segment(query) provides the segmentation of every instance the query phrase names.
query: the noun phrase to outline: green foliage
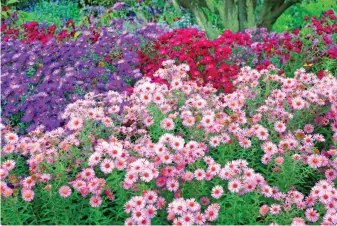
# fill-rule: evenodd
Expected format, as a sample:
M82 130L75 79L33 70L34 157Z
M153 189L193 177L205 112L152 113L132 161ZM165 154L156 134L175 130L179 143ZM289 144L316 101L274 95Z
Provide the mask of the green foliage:
M337 9L337 2L334 0L305 0L300 3L293 6L287 9L276 21L273 26L273 31L277 31L279 32L287 30L293 30L302 27L304 23L304 16L312 17L314 16L319 17L326 11L332 8L336 11Z
M19 0L8 0L5 4L6 6L10 6L14 4L19 3Z
M150 130L150 135L154 142L158 142L158 141L160 137L161 136L166 133L160 126L160 122L167 117L167 115L163 115L161 112L157 107L153 105L149 109L153 115L154 121L153 125L151 125Z
M82 15L78 3L68 0L62 0L57 2L41 1L36 4L32 8L31 12L29 14L30 18L25 18L25 21L33 20L41 23L45 22L49 24L54 24L60 26L64 24L67 20L72 20L76 23L80 22ZM28 14L25 11L24 14Z
M85 128L76 135L82 145L78 147L72 147L68 150L62 150L60 157L55 159L55 163L51 165L43 165L49 172L53 172L53 179L49 189L40 183L35 190L35 199L31 202L24 202L17 190L11 198L2 199L1 220L4 224L55 224L59 225L68 224L123 224L125 219L128 215L122 211L124 205L133 195L138 194L145 190L156 188L154 182L137 184L137 190L124 190L122 183L125 173L116 170L106 177L107 185L116 196L115 200L111 201L104 197L102 204L98 209L89 207L89 197L83 198L77 190L67 199L62 199L58 193L59 187L68 183L67 178L74 179L82 167L87 167L87 161L85 161L92 150L94 142L91 138L108 140L112 135L117 135L110 129L94 121L85 121ZM280 166L273 164L265 165L261 164L262 151L260 145L260 141L256 138L252 138L252 148L243 150L233 136L233 143L221 145L212 149L209 155L222 165L237 159L245 159L254 170L267 178L270 185L279 187L283 193L294 187L303 194L307 195L312 187L322 176L314 169L293 160L289 152L285 153L284 163ZM302 211L294 208L289 211L282 211L280 215L262 217L259 213L260 204L271 201L256 192L249 193L242 196L227 191L221 199L211 201L221 204L221 209L216 224L256 224L276 222L280 224L289 224L289 219L298 216L304 217ZM58 24L68 17L78 22L80 18L79 8L69 1L63 8L48 2L42 2L31 12L18 11L23 21L37 20ZM182 182L180 195L185 198L194 198L198 200L205 196L209 197L211 190L215 185L228 186L226 181L216 178L211 181L200 181ZM179 117L174 119L176 127L169 133L182 135L187 143L190 140L208 140L211 136L193 126L189 128L183 127ZM155 122L148 129L153 142L158 142L160 136L168 132L160 128L160 122L169 116L160 111L155 105L150 105L148 109ZM281 87L272 83L268 83L256 91L256 99L249 100L247 112L255 113L258 106L262 105L272 90ZM315 115L312 111L303 110L294 114L294 118L289 121L289 129L302 128L308 122L312 122ZM296 55L291 63L284 66L284 70L290 73L304 65L307 59L313 58L317 53L313 51ZM16 160L16 166L13 171L13 175L30 175L26 157L19 155L10 155L5 158ZM278 21L274 28L282 30L297 26L297 22L291 21L284 14L283 22ZM161 210L153 221L153 224L167 224L165 210ZM105 15L102 20L113 18L121 18L127 16L126 12L121 11ZM178 107L182 108L186 100L183 92L176 91L174 94L178 101ZM330 59L320 58L327 69L336 68L336 61ZM323 127L318 127L315 132L322 133L328 140L331 136L330 131ZM188 170L194 170L198 168L205 168L205 162L199 161L189 166ZM209 12L205 11L210 22L221 26L218 19ZM169 203L174 198L174 194L163 191L159 191ZM14 122L19 121L24 112L12 115ZM103 1L93 0L90 4L107 4L114 1ZM274 125L263 121L262 125L272 131ZM277 135L276 132L269 134L273 142L277 141ZM115 126L121 126L121 122L117 121L117 115L113 115ZM34 74L36 69L32 67L27 73L28 77ZM310 31L304 29L301 34L304 38ZM328 149L327 144L322 144L321 149ZM309 41L303 39L304 45L310 45ZM103 177L103 172L98 172L97 177ZM319 114L325 113L330 109L323 109ZM82 33L76 32L74 39ZM167 12L166 17L174 18ZM143 13L144 18L149 17ZM319 12L318 8L313 13ZM20 125L24 128L28 125ZM65 166L71 166L70 170ZM325 6L322 1L320 5ZM311 68L315 70L314 64ZM303 3L297 7L302 7ZM79 159L80 163L76 163Z
M112 193L117 194L115 200L111 201L105 196L99 209L90 207L89 203L90 195L84 199L79 192L73 190L73 194L66 199L62 198L59 194L58 189L63 185L67 184L66 178L71 177L74 179L79 170L79 166L75 164L75 160L82 160L86 158L92 146L92 142L89 134L93 134L97 137L104 139L111 135L111 131L102 125L98 125L93 122L87 122L85 128L79 135L82 145L79 147L69 149L67 156L65 153L55 160L55 164L51 165L47 164L42 165L45 169L53 172L53 178L57 178L50 184L50 188L45 187L46 184L37 185L35 192L35 199L31 202L26 202L22 200L20 193L16 192L12 197L2 200L1 207L1 220L4 225L26 225L30 224L41 225L47 224L68 225L73 225L78 224L87 225L100 224L98 225L119 224L123 224L127 215L122 211L124 204L136 193L124 189L122 183L125 173L121 172L115 171L106 177L107 187L109 187ZM16 175L29 175L29 169L26 163L27 158L19 155L8 155L6 158L15 160L17 165L13 171ZM72 165L72 172L67 172L66 166ZM82 161L82 166L86 166L87 162ZM101 172L97 177L104 177ZM71 155L73 158L66 157ZM0 161L3 162L3 156Z
M175 1L157 0L156 1L152 0L153 1L143 1L139 3L136 1L122 1L126 3L126 7L118 10L111 10L107 12L102 16L100 20L102 24L108 25L111 19L118 19L123 18L127 20L137 21L139 24L141 20L143 23L154 22L158 24L170 27L190 27L195 25L190 13L184 10L183 11Z
M107 7L109 7L113 6L116 2L121 2L117 0L85 0L84 3L88 5L99 5Z
M321 54L331 49L330 47L324 44L323 36L315 34L311 28L302 28L300 32L300 39L302 43L302 50L298 53L291 52L291 61L287 61L286 64L282 65L274 62L277 67L281 68L286 73L290 75L294 74L296 68L304 67L312 72L316 73L323 69L328 70L333 74L337 74L337 61L326 56ZM317 44L313 45L312 41L307 39L307 37L313 37L317 40ZM331 40L337 40L337 34L331 34Z

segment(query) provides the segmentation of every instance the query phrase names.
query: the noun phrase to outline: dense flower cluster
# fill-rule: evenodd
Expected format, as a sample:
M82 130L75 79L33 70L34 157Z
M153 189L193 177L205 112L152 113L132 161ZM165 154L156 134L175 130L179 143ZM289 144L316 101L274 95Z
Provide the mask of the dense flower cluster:
M19 188L23 200L29 202L37 198L34 194L39 189L49 190L56 186L60 196L64 198L72 196L87 198L93 208L101 207L105 198L113 201L118 194L115 186L122 182L122 189L129 190L135 193L124 206L125 212L132 215L126 219L126 224L149 224L157 217L159 210L166 210L167 220L175 224L204 224L217 221L228 207L219 202L224 193L242 196L255 192L265 204L259 208L265 223L275 222L267 216L277 216L284 212L291 213L293 219L285 218L294 225L317 221L323 215L323 225L333 225L337 223L336 203L337 191L333 182L337 176L337 153L335 144L337 140L337 79L327 72L322 79L302 69L296 70L294 78L286 78L277 74L278 70L271 65L260 71L244 66L233 81L234 91L229 94L220 93L210 84L199 86L188 78L190 67L185 64L175 66L173 60L163 62L164 67L152 74L168 83L152 83L150 78L145 77L136 83L133 93L128 97L112 91L100 94L88 93L84 99L68 105L61 117L70 119L66 126L44 133L40 127L21 138L7 128L2 128L4 143L2 150L3 161L0 172L2 196L8 199L16 195ZM17 155L24 156L31 175L16 175L13 170L18 163L14 160ZM310 170L316 173L312 179L316 186L301 188L305 173ZM293 164L299 170L297 174L286 174ZM123 172L123 177L113 184L107 182ZM196 191L187 198L183 198L184 189ZM209 197L203 196L195 186L199 186ZM68 173L54 171L60 167ZM301 179L293 181L292 177ZM214 199L211 205L210 196ZM286 185L287 180L292 181Z
M7 10L3 10L4 14L7 18L2 18L1 25L1 35L4 42L11 40L22 39L27 44L33 43L35 41L39 41L45 44L50 40L55 38L59 41L67 40L74 36L76 32L75 24L73 20L68 20L65 24L64 29L57 29L60 31L56 31L58 26L54 25L48 26L45 24L39 24L38 22L34 21L22 24L18 26L20 18L18 11L6 9Z
M270 33L265 29L249 29L241 33L233 33L227 30L215 40L210 40L205 37L205 33L192 28L180 29L176 29L169 33L163 34L156 43L151 43L145 48L139 52L139 56L141 64L141 68L145 75L152 77L155 72L159 69L162 62L168 59L175 59L177 62L189 64L191 71L191 79L196 80L203 84L210 83L217 89L224 89L225 92L232 92L232 81L238 73L240 67L247 65L262 69L272 63L278 66L283 66L281 69L293 72L294 68L315 64L315 71L323 74L323 70L328 69L323 63L325 58L336 59L337 31L334 12L330 9L322 19L313 18L311 23L301 30L297 29L291 33L287 31L282 33ZM332 63L331 71L337 70L337 65ZM299 58L301 54L301 61L295 60Z
M2 91L2 116L5 122L9 124L9 118L18 113L23 114L17 120L31 125L29 130L35 129L37 125L43 125L49 130L58 127L63 121L58 118L59 114L67 104L73 102L88 92L104 92L110 90L125 91L127 87L142 76L139 70L136 50L147 41L155 39L163 30L154 24L149 24L136 29L132 33L119 31L125 29L122 24L121 29L114 26L107 28L101 27L98 32L85 31L75 40L69 40L65 43L59 42L53 38L44 44L36 41L29 44L21 40L12 40L1 43Z

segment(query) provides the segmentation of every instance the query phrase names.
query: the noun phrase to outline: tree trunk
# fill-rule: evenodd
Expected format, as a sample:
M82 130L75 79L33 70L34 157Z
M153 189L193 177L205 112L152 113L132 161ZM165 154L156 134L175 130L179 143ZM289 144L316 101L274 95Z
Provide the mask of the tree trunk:
M223 0L223 3L216 6L208 5L208 0L176 0L180 5L191 12L202 29L206 31L209 37L214 38L216 34L221 32L221 29L230 29L234 32L245 30L244 29L256 26L261 27L265 27L270 30L277 19L283 12L291 6L301 1L302 0L264 0L258 23L256 23L254 12L257 6L258 0ZM219 19L222 21L223 27L218 30L212 27L212 24L208 20L207 16L202 8L206 8L219 16Z
M252 27L255 25L254 6L257 3L253 0L238 0L238 8L239 12L238 16L239 26L239 31L242 31L246 29L247 28Z
M258 22L257 26L260 27L264 27L268 29L269 30L271 30L272 26L276 21L278 17L282 15L282 13L291 6L301 1L302 0L287 0L289 1L283 0L265 0L262 9L259 22Z
M239 29L239 22L237 18L238 18L238 10L236 6L235 8L235 0L224 0L224 6L220 7L219 8L219 12L221 12L222 16L221 16L223 24L224 24L224 28L227 29L234 31L238 31Z
M216 38L219 33L218 33L216 28L213 28L212 24L208 21L207 16L204 12L202 8L206 8L210 9L206 1L208 0L177 0L177 3L192 13L193 16L195 17L196 21L201 28L206 31L208 36L211 38Z
M192 13L196 20L199 25L207 32L209 36L215 36L214 34L210 35L209 29L214 33L220 34L221 30L215 33L216 29L212 28L212 24L207 20L207 16L202 9L206 8L219 16L221 20L223 25L222 29L229 29L233 31L239 31L255 25L254 10L257 0L223 0L223 4L214 7L206 2L209 0L176 0L179 5L180 5Z

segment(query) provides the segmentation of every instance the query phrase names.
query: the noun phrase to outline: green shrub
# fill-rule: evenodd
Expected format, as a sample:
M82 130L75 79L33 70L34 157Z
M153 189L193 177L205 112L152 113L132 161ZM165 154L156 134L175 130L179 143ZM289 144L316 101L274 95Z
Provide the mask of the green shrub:
M86 1L81 1L84 2L85 5L99 5L107 7L109 7L113 6L116 2L121 2L117 0L84 0Z
M273 31L277 31L279 32L287 30L293 30L300 27L304 24L304 16L308 16L310 18L314 16L319 17L326 11L332 8L336 11L337 9L337 4L336 0L317 0L311 1L313 0L309 1L304 1L300 4L295 5L287 9L277 20L273 26Z
M76 1L66 0L60 0L62 1L54 2L44 1L40 1L35 5L34 5L30 11L30 13L34 14L34 20L40 22L44 22L57 25L58 26L60 26L65 22L70 19L77 23L81 20L82 16L81 11L77 2Z

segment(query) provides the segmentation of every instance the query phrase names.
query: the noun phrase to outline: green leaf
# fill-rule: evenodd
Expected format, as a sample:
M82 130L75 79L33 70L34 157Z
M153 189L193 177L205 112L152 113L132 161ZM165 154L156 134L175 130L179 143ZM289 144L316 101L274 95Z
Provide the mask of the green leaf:
M17 0L8 0L7 5L9 5L14 4L20 2Z
M82 32L81 31L77 31L76 33L75 31L74 38L73 36L72 40L76 40L81 34Z
M35 15L32 13L21 11L19 11L19 17L25 21L30 21L35 20Z

